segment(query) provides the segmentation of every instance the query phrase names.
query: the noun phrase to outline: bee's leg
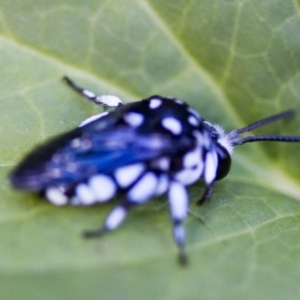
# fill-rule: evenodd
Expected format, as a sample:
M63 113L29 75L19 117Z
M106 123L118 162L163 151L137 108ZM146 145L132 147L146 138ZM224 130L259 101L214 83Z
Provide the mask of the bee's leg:
M205 202L209 202L212 194L213 188L213 184L209 184L211 185L207 185L205 190L201 198L197 201L197 205L201 205L205 203Z
M80 87L75 84L69 77L65 76L63 79L71 88L84 97L89 100L98 105L100 105L104 107L105 108L115 108L123 105L123 103L121 99L116 96L112 95L102 95L100 96L86 89Z
M129 206L125 204L119 205L113 208L113 209L108 215L103 225L100 229L91 231L87 231L83 234L85 238L91 238L100 237L107 233L108 232L112 231L118 228L125 219L127 215L130 206Z
M158 184L156 176L150 172L144 175L140 175L143 171L138 171L137 178L134 183L130 183L127 193L126 198L121 204L116 206L109 214L106 219L103 225L99 230L93 231L89 231L85 233L85 237L94 237L101 236L106 233L110 231L115 230L125 219L127 215L129 209L136 206L144 203L151 199L155 195L157 188L157 184ZM129 177L129 174L122 176L118 176L118 185L125 187L124 184L126 180L127 180L125 176Z
M173 236L179 250L179 257L178 257L180 265L187 265L187 257L185 251L185 231L184 227L182 223L187 216L188 212L189 201L187 192L185 187L181 183L177 182L171 182L169 188L168 192L168 196L170 208L171 217L173 221Z

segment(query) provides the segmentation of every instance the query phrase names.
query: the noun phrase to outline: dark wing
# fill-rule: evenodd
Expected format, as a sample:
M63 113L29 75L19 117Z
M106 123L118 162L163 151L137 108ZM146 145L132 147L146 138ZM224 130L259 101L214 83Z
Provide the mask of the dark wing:
M181 155L195 146L196 140L192 133L195 129L200 130L201 125L200 118L189 124L189 118L197 118L188 106L183 103L157 96L153 96L142 101L125 105L106 115L90 123L54 138L32 151L15 169L10 176L10 180L13 186L20 189L39 191L53 185L71 185L85 180L96 173L112 174L117 168L139 162L151 163L151 161L164 156L172 159ZM171 127L162 125L162 120L171 119L180 129L181 133L173 132ZM151 108L151 101L157 101L160 105L158 109Z
M173 155L176 151L176 141L166 134L152 133L154 134L139 134L133 129L129 127L121 127L113 130L97 131L88 131L83 127L68 132L52 139L37 148L24 158L11 174L10 180L15 188L38 191L52 185L60 185L76 183L85 180L90 176L97 173L110 174L119 167L137 162L147 162L153 159L166 155Z

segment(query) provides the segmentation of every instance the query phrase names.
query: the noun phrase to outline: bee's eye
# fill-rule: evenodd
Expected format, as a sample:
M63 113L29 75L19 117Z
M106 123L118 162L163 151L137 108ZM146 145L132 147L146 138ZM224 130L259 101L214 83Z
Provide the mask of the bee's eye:
M218 149L217 153L218 159L218 164L216 176L215 181L220 180L227 176L228 172L229 173L231 165L231 157L228 152L223 146L219 145L218 144Z

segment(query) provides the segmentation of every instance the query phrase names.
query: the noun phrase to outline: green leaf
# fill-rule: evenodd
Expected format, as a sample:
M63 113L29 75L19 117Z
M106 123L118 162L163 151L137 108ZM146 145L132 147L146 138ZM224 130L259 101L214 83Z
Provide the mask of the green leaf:
M177 264L177 250L173 242L166 198L162 197L132 211L121 229L99 240L87 241L81 238L82 230L97 228L115 203L91 207L55 207L33 195L15 191L10 186L6 176L26 152L49 137L72 128L98 110L70 90L60 80L63 75L68 75L78 83L100 94L115 94L127 101L135 101L153 94L171 95L185 100L196 108L205 118L222 125L228 131L288 108L300 109L300 33L299 0L234 0L222 1L214 0L172 1L150 0L107 1L35 0L0 0L0 41L1 139L0 172L1 176L0 225L0 299L123 299L299 299L300 263L300 169L299 144L261 143L237 147L233 156L233 167L228 177L216 185L211 203L198 208L195 203L205 188L200 182L189 188L191 199L190 216L186 222L187 248L190 263L186 269ZM299 134L300 117L296 116L291 120L285 120L256 132L286 134Z

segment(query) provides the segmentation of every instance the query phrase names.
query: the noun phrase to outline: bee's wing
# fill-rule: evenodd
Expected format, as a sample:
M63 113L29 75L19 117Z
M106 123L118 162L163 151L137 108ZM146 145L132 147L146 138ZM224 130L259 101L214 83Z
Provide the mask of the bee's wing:
M52 139L33 150L12 172L10 178L11 183L17 188L28 190L39 191L52 185L70 185L87 179L94 174L100 173L105 174L111 174L118 168L130 164L147 162L165 155L169 156L176 153L178 146L171 136L166 134L152 132L145 134L139 133L131 127L120 126L116 128L110 128L103 130L97 130L80 127Z

